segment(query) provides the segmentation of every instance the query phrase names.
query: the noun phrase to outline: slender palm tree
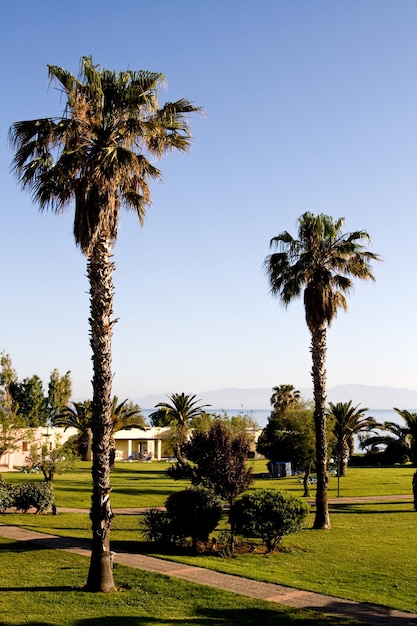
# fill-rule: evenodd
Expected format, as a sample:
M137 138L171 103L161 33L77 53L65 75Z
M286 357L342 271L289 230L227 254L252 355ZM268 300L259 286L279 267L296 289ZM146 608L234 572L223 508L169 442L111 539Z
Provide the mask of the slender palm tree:
M187 115L200 110L185 98L159 107L157 95L164 78L162 74L145 71L125 71L118 73L94 65L91 57L82 57L78 78L64 68L48 65L50 80L56 82L66 99L66 106L62 117L15 122L10 131L10 139L16 150L12 166L23 188L31 191L41 210L48 208L58 214L63 213L73 201L75 207L74 222L74 238L87 259L87 271L90 287L90 344L92 349L93 371L92 430L93 434L92 493L91 515L92 527L92 552L86 588L92 591L109 591L115 588L110 556L110 527L113 516L110 501L111 400L112 382L111 349L113 326L113 273L112 250L116 241L121 206L135 211L142 226L151 199L149 180L162 177L154 162L171 150L187 151L192 141Z
M289 408L299 403L301 399L301 395L299 391L295 389L293 385L281 385L273 387L272 392L273 392L270 401L273 410L281 416L283 416L287 410Z
M399 409L394 407L394 409L403 419L405 423L401 424L390 421L378 424L376 423L374 428L385 432L385 434L373 435L366 438L362 441L361 447L384 445L395 449L399 458L404 460L409 459L413 465L417 466L417 413Z
M316 511L314 528L330 528L327 491L328 476L327 469L326 395L326 341L327 329L336 315L339 308L347 309L345 294L352 289L352 278L375 280L369 263L373 260L379 260L378 256L366 250L361 242L369 242L371 237L364 231L357 231L343 234L344 218L335 219L325 214L314 215L306 211L299 219L298 239L294 239L286 230L271 240L270 245L280 250L266 257L264 266L268 276L272 295L278 298L285 307L293 300L303 293L306 321L311 335L312 375L314 393L315 415L317 480Z
M200 416L209 405L203 404L193 395L172 393L168 398L171 402L161 402L155 405L156 411L149 416L152 423L162 425L169 425L172 431L171 442L175 456L180 463L185 463L185 459L181 456L181 446L186 440L189 427L192 419Z
M347 468L349 460L353 453L354 447L354 435L358 433L366 431L368 432L376 426L376 420L372 417L364 415L369 408L361 408L352 406L352 401L345 403L340 402L336 404L329 403L328 415L333 419L333 432L336 438L336 444L335 449L338 460L338 475L345 476L347 472Z
M71 407L66 405L59 414L54 417L52 422L54 426L64 427L65 430L70 427L76 428L79 432L78 439L78 450L82 460L91 461L91 441L92 437L91 426L92 413L91 400L82 402L73 402Z

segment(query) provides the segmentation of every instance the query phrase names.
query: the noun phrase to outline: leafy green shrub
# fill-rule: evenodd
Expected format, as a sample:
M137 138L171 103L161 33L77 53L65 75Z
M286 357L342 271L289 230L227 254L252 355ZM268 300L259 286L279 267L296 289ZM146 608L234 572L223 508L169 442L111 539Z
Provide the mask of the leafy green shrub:
M14 506L19 510L26 512L33 507L36 509L36 513L43 512L51 509L55 510L53 488L51 482L34 482L30 483L24 483L16 489Z
M144 513L140 521L143 536L148 541L153 541L164 544L172 543L174 540L171 517L166 511L154 508L150 508Z
M195 548L198 541L207 541L210 533L215 529L219 522L222 512L222 503L220 498L209 489L202 487L194 487L181 491L172 493L166 501L166 509L171 519L172 529L174 534L179 537L191 537Z
M300 498L273 490L263 489L258 489L249 494L244 495L241 499L235 502L231 510L231 520L235 532L244 536L261 538L265 545L268 552L272 552L282 540L283 536L295 532L301 528L302 523L309 511L309 505Z
M12 485L6 483L2 477L0 477L0 512L4 512L6 509L11 508L15 506L15 496L16 488Z

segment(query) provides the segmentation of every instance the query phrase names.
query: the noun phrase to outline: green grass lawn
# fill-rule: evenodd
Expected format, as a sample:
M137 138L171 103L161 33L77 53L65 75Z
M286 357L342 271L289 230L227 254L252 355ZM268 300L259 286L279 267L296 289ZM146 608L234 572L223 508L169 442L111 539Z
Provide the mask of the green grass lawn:
M395 500L359 504L339 502L330 506L332 529L328 531L311 531L312 513L304 530L285 538L283 551L273 555L257 554L238 555L233 558L221 558L217 556L191 556L184 554L165 555L156 553L155 546L143 543L139 528L139 516L127 515L116 515L112 531L112 548L116 551L128 550L148 553L226 572L357 600L374 602L408 611L417 611L415 592L417 580L417 517L411 500L406 502ZM118 464L112 475L112 502L114 508L161 506L170 492L184 487L187 483L176 483L165 476L166 463L136 464ZM340 480L340 496L359 497L410 494L414 468L407 466L390 468L349 468L348 475ZM90 538L90 523L87 514L65 513L57 516L8 514L0 516L0 522L19 525L54 534ZM70 474L57 477L55 485L57 504L62 507L89 507L90 471L85 466ZM295 477L275 480L262 478L266 463L257 461L253 464L256 479L254 487L278 488L302 496L302 486ZM5 477L15 482L35 479L33 475L11 474ZM337 497L337 477L330 477L329 497ZM123 585L120 576L122 568L115 570L116 584ZM86 576L87 563L81 568Z
M174 481L165 474L169 464L162 461L149 463L117 463L111 475L112 491L111 498L113 508L163 506L168 495L189 485L187 481ZM382 496L411 494L411 482L415 468L407 466L384 468L349 468L347 476L339 480L340 497ZM56 476L54 483L55 498L58 507L79 508L89 508L91 495L91 481L90 464L79 462L75 471ZM251 488L274 488L290 492L301 497L303 493L302 485L297 477L274 479L262 478L266 471L266 461L251 461L255 481ZM3 474L6 481L15 483L42 480L41 474L24 474L20 472ZM331 476L329 482L329 498L335 498L338 494L338 480L336 476ZM315 496L315 489L313 484L310 491L313 500Z

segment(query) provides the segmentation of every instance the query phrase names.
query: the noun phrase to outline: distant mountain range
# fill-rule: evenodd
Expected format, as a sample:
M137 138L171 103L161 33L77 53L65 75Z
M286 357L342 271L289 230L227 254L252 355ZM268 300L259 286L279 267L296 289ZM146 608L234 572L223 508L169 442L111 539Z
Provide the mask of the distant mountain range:
M348 385L338 385L327 390L327 400L332 403L352 401L353 405L359 405L371 409L384 409L388 410L394 407L413 411L417 411L417 390L382 386L374 386L350 384ZM222 410L269 410L272 388L226 388L218 390L204 391L194 395L205 404L210 404L213 409ZM167 395L162 393L142 397L135 401L144 409L153 409L158 402L168 402ZM311 388L298 388L304 399L312 399L314 395Z

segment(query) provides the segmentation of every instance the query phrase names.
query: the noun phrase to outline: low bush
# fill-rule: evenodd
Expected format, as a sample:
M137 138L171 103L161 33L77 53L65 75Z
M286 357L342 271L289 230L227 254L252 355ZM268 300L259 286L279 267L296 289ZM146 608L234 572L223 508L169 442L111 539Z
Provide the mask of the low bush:
M270 489L258 489L244 496L233 504L231 511L231 521L235 533L250 538L261 538L265 545L268 553L274 551L284 536L297 531L301 528L303 522L309 511L309 504L297 497Z
M209 534L215 529L219 522L222 512L222 503L220 498L209 489L201 487L196 487L172 493L166 500L166 509L171 518L173 531L176 536L191 537L194 548L198 541L208 542Z
M0 512L4 512L9 508L15 507L16 486L6 483L2 477L0 477Z
M36 509L36 513L44 512L51 509L55 512L54 496L52 484L49 482L33 482L29 483L24 483L15 489L15 497L13 506L17 509L26 512L32 507Z
M150 509L145 513L141 521L143 533L147 540L162 543L181 543L189 536L192 540L193 547L196 548L198 541L204 542L208 541L209 534L215 529L220 520L222 512L222 500L210 490L202 487L195 487L173 493L166 500L166 511Z

